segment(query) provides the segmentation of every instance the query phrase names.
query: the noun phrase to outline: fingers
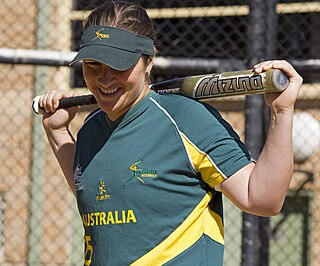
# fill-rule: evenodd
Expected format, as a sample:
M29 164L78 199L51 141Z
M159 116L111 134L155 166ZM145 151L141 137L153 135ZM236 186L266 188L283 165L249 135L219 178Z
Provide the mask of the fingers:
M260 73L269 70L269 69L281 67L281 65L286 64L286 61L278 60L274 60L270 61L264 61L254 65L254 71Z
M296 80L301 82L302 84L302 78L297 72L291 64L284 60L272 60L268 61L264 61L257 64L253 66L255 72L258 73L264 72L270 69L277 69L281 70L286 73L286 74L291 81Z
M273 69L279 69L285 73L289 80L289 84L286 90L285 90L280 93L271 93L265 95L265 100L266 104L274 110L274 113L288 113L288 110L291 115L301 87L303 79L297 72L291 64L284 60L270 60L268 61L264 61L257 64L253 66L254 71L259 74L268 70Z
M59 104L59 100L62 99L57 95L57 91L49 91L47 92L39 98L39 106L45 110L45 112L49 113L53 113L55 111Z
M71 93L63 90L50 90L41 96L39 100L39 106L44 109L46 113L54 113L57 109L59 105L59 100L65 97L78 94L75 92Z

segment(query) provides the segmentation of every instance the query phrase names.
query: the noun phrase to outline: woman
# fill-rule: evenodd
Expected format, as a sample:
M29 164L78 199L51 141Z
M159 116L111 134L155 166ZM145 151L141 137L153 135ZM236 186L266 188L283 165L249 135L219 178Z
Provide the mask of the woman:
M85 22L80 50L73 62L83 60L83 73L87 86L97 100L99 108L88 116L75 139L67 128L78 108L56 110L59 99L70 96L69 92L58 90L49 91L40 98L40 106L44 108L43 124L49 141L70 186L77 199L78 206L85 230L85 265L223 265L223 234L222 193L243 211L264 216L276 215L281 209L292 174L293 168L291 131L294 106L302 80L290 64L284 61L265 61L254 66L255 73L260 73L272 68L282 69L290 79L289 87L284 92L266 95L265 100L271 111L270 125L266 142L257 162L252 162L244 145L229 124L225 122L213 107L176 95L159 95L149 89L148 78L154 62L155 50L154 46L155 34L152 24L144 9L134 4L112 1L93 11Z

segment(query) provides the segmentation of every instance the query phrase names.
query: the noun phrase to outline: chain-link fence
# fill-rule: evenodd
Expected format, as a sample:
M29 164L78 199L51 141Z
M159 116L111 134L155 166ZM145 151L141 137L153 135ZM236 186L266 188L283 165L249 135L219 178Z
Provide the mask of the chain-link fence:
M153 74L154 82L179 76L234 70L247 69L255 58L262 59L282 58L291 62L304 78L304 84L297 103L294 134L296 159L294 176L281 214L269 219L258 218L254 220L259 230L252 249L262 265L320 265L320 168L319 164L320 120L320 1L265 1L262 13L253 22L251 14L263 1L218 0L176 1L155 1L136 1L147 9L154 22L158 35L157 46L159 53ZM80 66L69 68L63 58L46 59L47 54L39 51L53 51L66 52L78 49L82 27L81 21L90 9L104 1L74 0L2 0L0 12L1 18L0 25L1 31L0 48L10 48L12 53L8 56L8 49L0 49L0 92L3 100L1 105L0 160L0 265L82 265L83 233L81 219L76 210L75 200L67 185L45 138L40 118L32 114L31 103L34 96L52 88L75 89L84 92ZM248 237L243 229L247 225L242 213L225 198L225 265L245 265L244 255ZM244 141L248 130L257 129L255 125L246 124L247 101L243 96L206 101L216 107L232 125ZM83 108L72 125L72 131L77 131L88 111ZM262 53L254 54L256 38L262 38ZM256 23L263 24L263 34L253 36ZM30 50L36 50L29 59L25 57Z

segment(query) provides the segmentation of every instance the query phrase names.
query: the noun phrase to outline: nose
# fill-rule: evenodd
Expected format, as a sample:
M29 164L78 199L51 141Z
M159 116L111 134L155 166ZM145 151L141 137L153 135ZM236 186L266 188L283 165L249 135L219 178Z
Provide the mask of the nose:
M114 83L116 79L113 69L106 65L101 65L101 67L99 73L98 81L102 86L107 87Z

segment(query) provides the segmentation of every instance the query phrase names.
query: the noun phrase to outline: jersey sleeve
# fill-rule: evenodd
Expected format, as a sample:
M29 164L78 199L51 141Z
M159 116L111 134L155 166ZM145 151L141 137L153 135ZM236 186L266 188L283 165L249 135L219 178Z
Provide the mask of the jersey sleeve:
M213 187L220 183L235 173L243 167L252 161L250 157L249 152L237 133L233 129L230 124L225 121L217 110L211 106L205 104L204 107L209 111L212 116L212 124L208 126L211 128L214 135L206 144L207 145L203 148L206 155L199 168L202 179L212 187ZM217 179L218 183L213 181ZM215 178L216 174L219 178Z
M241 141L239 136L228 122L224 120L220 113L211 105L203 102L196 101L180 95L157 95L157 101L171 118L176 125L184 145L188 159L192 167L201 179L212 188L218 185L246 165L252 161L244 143Z
M185 145L194 168L200 174L202 179L211 187L215 187L246 165L252 162L248 151L238 135L229 123L225 121L217 110L209 104L202 104L193 106L185 110L185 117L188 117L190 126L183 129L185 136Z

